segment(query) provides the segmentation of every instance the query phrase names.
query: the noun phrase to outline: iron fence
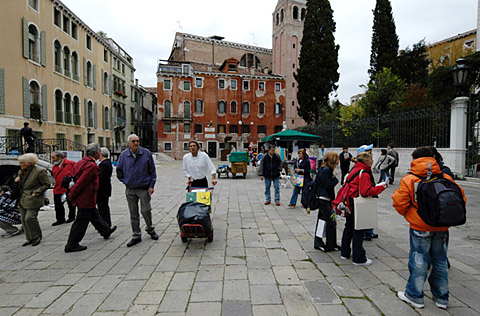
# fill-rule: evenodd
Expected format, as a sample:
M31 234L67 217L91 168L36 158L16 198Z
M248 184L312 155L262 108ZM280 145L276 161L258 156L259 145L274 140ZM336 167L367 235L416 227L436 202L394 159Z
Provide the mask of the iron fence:
M466 164L466 168L467 176L480 177L480 105L479 94L471 96L468 108L467 123L467 147Z
M302 131L322 136L322 141L326 146L337 147L347 146L350 147L357 147L362 144L375 144L376 147L385 147L390 143L395 144L396 147L407 148L415 148L423 146L433 146L441 148L448 148L450 141L450 109L430 108L394 113L386 115L381 115L359 119L351 122L343 122L339 121L325 124L318 124L314 126L308 126L301 128Z

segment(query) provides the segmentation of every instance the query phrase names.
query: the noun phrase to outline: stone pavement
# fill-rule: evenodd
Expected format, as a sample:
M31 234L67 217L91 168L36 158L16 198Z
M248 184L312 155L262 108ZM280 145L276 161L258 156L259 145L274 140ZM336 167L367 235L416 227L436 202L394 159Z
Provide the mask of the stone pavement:
M381 196L379 202L379 238L365 244L368 257L374 261L370 267L353 266L350 260L341 260L339 252L323 253L312 248L316 211L308 215L299 207L292 209L286 208L293 189L281 189L281 206L264 205L264 185L250 169L246 179L221 179L215 189L213 203L214 242L208 243L203 239L192 240L185 244L181 242L175 216L179 206L185 199L185 181L182 175L180 161L165 162L157 167L158 181L152 201L156 231L161 237L155 242L145 232L141 243L131 248L125 246L132 236L123 186L113 177L114 192L111 199L112 221L119 228L107 242L90 226L82 243L89 247L85 252L65 254L63 250L71 225L50 226L55 220L54 211L42 211L39 217L43 231L43 242L37 247L21 247L25 237L0 238L0 315L209 315L239 316L244 315L290 315L478 315L480 311L480 243L479 184L462 183L468 198L468 224L451 230L449 258L452 265L449 276L451 296L447 312L435 307L426 284L425 309L414 309L396 298L396 291L404 290L408 273L407 263L409 246L407 222L392 209L390 197L395 188L390 186ZM337 234L340 239L343 225L340 221Z

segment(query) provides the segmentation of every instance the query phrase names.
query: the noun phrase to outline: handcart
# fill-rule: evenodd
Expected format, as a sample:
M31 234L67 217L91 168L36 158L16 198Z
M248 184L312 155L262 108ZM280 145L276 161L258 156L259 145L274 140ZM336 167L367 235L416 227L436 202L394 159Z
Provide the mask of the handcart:
M229 156L229 161L231 164L231 168L232 178L235 178L237 173L243 173L243 178L245 179L246 178L247 170L247 164L249 160L247 152L232 152Z
M211 211L211 199L213 190L213 186L209 188L188 188L187 200L180 208L177 214L177 219L179 224L182 242L187 242L189 238L207 238L207 242L212 242L214 234L213 226L210 215Z
M225 174L227 178L229 178L229 174L231 171L230 167L227 165L219 165L217 169L217 177L220 178L221 176L221 174Z

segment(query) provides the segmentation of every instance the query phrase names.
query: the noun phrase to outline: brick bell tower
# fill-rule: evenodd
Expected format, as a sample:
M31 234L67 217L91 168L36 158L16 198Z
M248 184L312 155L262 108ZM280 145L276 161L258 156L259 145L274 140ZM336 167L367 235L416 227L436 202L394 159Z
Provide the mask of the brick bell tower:
M293 76L297 69L300 52L300 45L303 34L303 29L306 12L306 0L279 0L273 13L273 28L272 37L273 59L273 73L282 75L286 77L286 103L284 107L285 111L285 117L288 128L292 129L297 127L306 125L305 121L298 116L297 109L298 104L297 99L297 83Z

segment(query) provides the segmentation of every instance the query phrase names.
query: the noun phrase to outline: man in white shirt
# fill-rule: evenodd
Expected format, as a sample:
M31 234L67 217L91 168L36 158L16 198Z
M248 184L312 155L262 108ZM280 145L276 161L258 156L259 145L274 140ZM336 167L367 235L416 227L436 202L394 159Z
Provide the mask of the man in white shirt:
M189 143L189 147L190 153L184 155L183 160L183 171L185 176L188 180L188 184L192 187L208 187L207 172L209 172L212 176L212 182L214 186L217 183L216 178L216 169L208 155L206 153L199 151L200 146L199 146L198 142L192 140Z

